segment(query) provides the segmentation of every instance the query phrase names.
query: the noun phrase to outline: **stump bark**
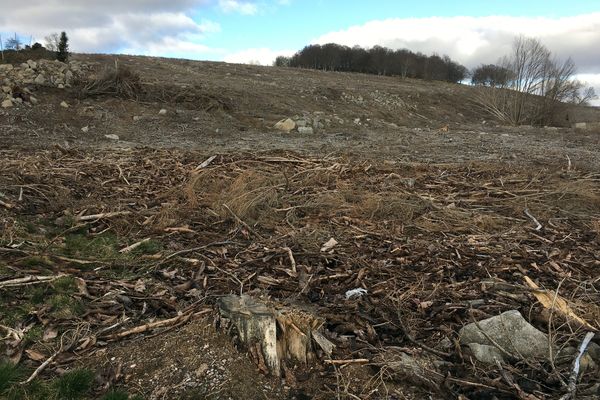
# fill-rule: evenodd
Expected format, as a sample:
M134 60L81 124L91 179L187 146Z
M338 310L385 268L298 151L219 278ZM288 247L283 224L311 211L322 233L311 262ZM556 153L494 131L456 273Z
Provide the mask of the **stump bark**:
M335 347L320 331L324 321L307 311L297 308L262 302L248 296L229 295L219 299L218 304L221 328L227 330L230 335L236 336L242 346L250 352L261 370L275 376L279 376L287 363L309 364L316 360L319 349L329 357Z

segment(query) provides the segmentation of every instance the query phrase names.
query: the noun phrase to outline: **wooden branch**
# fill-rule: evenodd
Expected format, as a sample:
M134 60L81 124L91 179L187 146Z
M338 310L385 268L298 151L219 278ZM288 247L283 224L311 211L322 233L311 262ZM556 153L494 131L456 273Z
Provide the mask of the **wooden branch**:
M119 249L119 253L127 253L135 249L145 243L149 242L152 239L150 238L146 238L142 240L128 246L120 250Z
M22 286L32 284L50 282L52 281L68 275L64 274L52 276L38 276L30 275L22 278L18 278L0 282L0 288Z
M130 215L132 213L129 211L119 211L115 212L111 212L89 215L75 217L77 221L92 221L102 219L115 217L120 216Z
M325 360L324 362L327 364L336 365L357 364L367 364L371 361L368 359L346 359L344 360Z

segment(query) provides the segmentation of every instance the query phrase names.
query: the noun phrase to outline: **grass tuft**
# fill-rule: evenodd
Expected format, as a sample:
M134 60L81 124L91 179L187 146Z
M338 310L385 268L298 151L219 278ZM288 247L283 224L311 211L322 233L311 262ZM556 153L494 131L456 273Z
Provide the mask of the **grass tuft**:
M78 369L66 373L66 374L59 378L56 383L57 395L59 399L70 400L89 398L89 393L91 390L94 379L94 374L92 371L85 369Z

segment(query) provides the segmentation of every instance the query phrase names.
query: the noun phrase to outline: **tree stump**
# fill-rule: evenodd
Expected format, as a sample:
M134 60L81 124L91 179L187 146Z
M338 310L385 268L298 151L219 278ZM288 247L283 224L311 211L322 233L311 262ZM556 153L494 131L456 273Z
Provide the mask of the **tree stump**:
M317 349L319 348L330 357L335 345L325 338L319 330L325 321L302 309L273 304L269 305L247 296L228 295L219 299L218 304L221 328L227 330L229 334L237 336L240 342L252 355L261 370L274 376L280 376L287 362L293 363L308 364L314 362L317 358Z

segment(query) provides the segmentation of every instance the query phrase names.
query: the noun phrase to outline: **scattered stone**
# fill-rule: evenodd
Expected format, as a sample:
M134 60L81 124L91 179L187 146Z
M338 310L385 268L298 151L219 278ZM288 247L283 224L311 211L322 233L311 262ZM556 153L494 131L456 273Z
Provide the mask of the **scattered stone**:
M59 83L57 87L60 89L64 89L64 85L61 83L60 85Z
M13 103L11 99L9 98L10 99L5 99L1 104L2 107L5 108L13 107Z
M299 133L302 134L313 134L314 132L313 128L311 127L299 127L298 130Z
M306 127L307 125L307 121L303 119L300 119L296 121L296 125L300 128L302 127Z
M69 108L69 104L65 101L62 101L60 104L61 107L65 108Z
M35 96L30 96L29 99L30 103L34 105L36 105L38 102L37 98L33 97Z
M161 109L158 114L161 115L165 115L167 114L167 110L165 109Z
M502 353L502 359L506 359L506 352L518 359L540 359L548 357L548 339L547 335L529 324L517 310L512 310L491 318L467 325L460 330L459 335L460 343L472 349L475 358L484 363L488 363L498 357L498 352ZM499 350L497 346L501 347L504 351Z
M85 126L81 128L81 130L84 134L85 133L89 132L89 127L87 126Z
M205 363L204 363L200 365L195 372L196 376L200 378L204 377L205 375L205 374L209 368L209 366Z
M133 121L135 121L136 122L141 120L143 118L140 116L134 116L132 117Z
M575 123L574 127L577 129L587 130L587 123L585 122L577 122L579 123Z
M45 78L43 74L38 74L34 81L35 83L40 85L45 83Z
M296 128L296 124L292 119L288 118L287 118L276 123L274 127L276 129L285 132L289 133L290 132Z
M103 136L105 136L105 138L112 140L118 141L120 139L118 135L114 134L108 134Z
M34 69L38 68L37 67L37 63L36 62L32 60L28 60L27 63L29 67L29 68Z

